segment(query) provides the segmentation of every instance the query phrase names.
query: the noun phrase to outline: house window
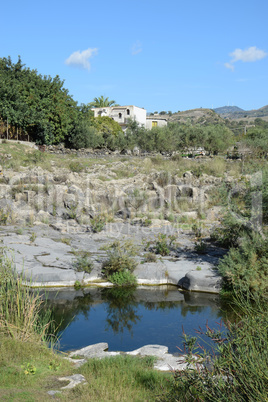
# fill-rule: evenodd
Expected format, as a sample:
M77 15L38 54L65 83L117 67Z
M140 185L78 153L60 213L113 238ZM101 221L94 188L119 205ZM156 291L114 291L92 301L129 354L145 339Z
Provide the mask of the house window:
M152 121L152 127L157 127L157 121Z
M130 111L131 110L127 109L127 115L130 115Z
M122 116L122 113L119 113L119 117L121 120Z

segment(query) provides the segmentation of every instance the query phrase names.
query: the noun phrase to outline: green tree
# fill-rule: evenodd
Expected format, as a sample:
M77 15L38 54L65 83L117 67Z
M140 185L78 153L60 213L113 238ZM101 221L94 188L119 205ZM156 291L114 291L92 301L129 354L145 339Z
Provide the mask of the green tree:
M93 108L103 107L118 106L114 100L109 100L108 96L106 99L102 94L102 96L94 98L93 102L89 103L89 106Z

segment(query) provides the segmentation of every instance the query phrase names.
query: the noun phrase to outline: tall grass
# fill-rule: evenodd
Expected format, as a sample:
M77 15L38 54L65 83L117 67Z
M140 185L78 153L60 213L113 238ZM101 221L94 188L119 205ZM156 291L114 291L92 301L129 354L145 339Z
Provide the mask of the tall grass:
M226 327L227 333L211 329L207 325L205 334L215 343L211 351L205 351L199 357L200 366L197 370L190 369L175 373L174 380L170 390L161 400L166 401L232 401L236 402L253 401L264 402L268 400L268 320L267 299L255 297L254 303L252 298L237 294L234 303L240 312L235 323L227 322ZM185 336L185 345L191 347L188 356L189 363L196 362L195 347L193 346L195 339Z
M0 257L0 334L2 334L24 342L31 340L39 341L44 340L47 338L50 327L49 313L43 313L42 308L43 301L38 293L34 292L29 288L23 285L22 277L18 277L15 271L13 261L6 255L5 250L2 250L2 254Z

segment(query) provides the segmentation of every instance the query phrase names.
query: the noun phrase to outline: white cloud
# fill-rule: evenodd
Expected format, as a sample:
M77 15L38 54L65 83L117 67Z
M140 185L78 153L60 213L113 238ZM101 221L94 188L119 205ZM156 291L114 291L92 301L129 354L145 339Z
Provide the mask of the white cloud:
M228 62L224 64L226 68L230 69L230 70L234 71L234 65L230 63L228 63Z
M142 53L142 45L140 41L136 41L133 45L131 51L132 55L136 55L140 53L141 51Z
M262 50L257 48L256 46L253 46L243 50L238 48L233 51L233 52L229 54L231 58L231 62L225 63L225 67L234 71L234 66L233 64L239 61L246 62L254 62L260 60L264 58L268 55L265 51Z
M69 56L65 61L65 64L85 69L90 70L91 65L89 59L93 57L97 53L98 49L96 48L89 48L81 52L80 51L76 51Z

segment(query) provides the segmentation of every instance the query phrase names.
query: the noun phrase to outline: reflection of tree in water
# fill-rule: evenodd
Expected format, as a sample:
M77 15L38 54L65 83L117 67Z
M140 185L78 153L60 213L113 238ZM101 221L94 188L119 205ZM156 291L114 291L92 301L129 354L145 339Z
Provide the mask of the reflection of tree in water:
M181 304L181 302L163 301L159 301L161 302L145 302L143 303L144 307L148 310L159 310L172 309L177 308L178 304Z
M183 304L181 308L181 313L182 317L186 317L188 313L192 315L202 312L203 309L207 307L201 306L193 306L185 304Z
M88 295L79 296L72 300L66 300L60 303L56 301L47 301L46 308L50 309L52 313L52 320L54 321L56 330L56 336L61 332L65 330L68 325L72 322L76 320L76 316L82 313L86 320L88 318L89 314L92 303L92 298L90 294L86 294Z
M143 317L137 314L137 307L139 303L135 301L135 288L125 288L114 287L116 288L103 289L102 294L102 299L107 302L107 316L106 320L107 324L107 328L105 329L111 328L115 334L124 332L124 329L126 329L133 335L132 327Z

